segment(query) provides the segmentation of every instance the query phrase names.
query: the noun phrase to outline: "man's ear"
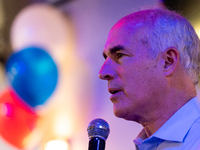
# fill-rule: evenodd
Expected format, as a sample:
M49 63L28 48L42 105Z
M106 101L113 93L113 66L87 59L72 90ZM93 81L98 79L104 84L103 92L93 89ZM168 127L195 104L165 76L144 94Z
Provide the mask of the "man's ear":
M173 47L171 48L166 49L163 53L162 51L163 56L162 54L165 63L164 64L164 74L165 76L169 76L173 74L175 72L177 65L178 67L180 55L177 49Z

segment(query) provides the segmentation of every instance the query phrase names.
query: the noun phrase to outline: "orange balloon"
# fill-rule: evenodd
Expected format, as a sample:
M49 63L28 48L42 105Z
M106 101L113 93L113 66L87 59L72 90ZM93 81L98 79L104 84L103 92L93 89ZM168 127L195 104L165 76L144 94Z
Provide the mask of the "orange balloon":
M18 148L25 148L30 141L27 141L27 139L36 126L39 116L19 99L17 96L11 89L7 88L0 94L0 135L9 143Z

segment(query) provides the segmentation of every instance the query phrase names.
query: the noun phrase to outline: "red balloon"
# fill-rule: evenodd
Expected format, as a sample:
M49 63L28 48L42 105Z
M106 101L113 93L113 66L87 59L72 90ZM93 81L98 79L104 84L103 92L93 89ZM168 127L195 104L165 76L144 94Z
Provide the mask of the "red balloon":
M31 133L36 126L39 116L25 104L21 101L18 97L11 89L7 88L0 95L0 135L8 142L14 146L21 149L26 147L27 141L26 139Z

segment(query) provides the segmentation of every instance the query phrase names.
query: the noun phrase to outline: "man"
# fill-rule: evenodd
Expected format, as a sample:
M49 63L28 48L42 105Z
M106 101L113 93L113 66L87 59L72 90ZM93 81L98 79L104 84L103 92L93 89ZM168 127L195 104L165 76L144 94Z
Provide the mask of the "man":
M110 31L103 54L105 61L99 73L100 78L108 81L108 90L111 94L110 100L113 104L114 114L118 117L137 122L141 124L144 128L135 140L136 149L145 150L195 150L200 149L200 104L196 96L195 86L198 82L200 50L198 37L193 28L187 20L178 14L164 9L151 9L137 12L124 17L115 24Z

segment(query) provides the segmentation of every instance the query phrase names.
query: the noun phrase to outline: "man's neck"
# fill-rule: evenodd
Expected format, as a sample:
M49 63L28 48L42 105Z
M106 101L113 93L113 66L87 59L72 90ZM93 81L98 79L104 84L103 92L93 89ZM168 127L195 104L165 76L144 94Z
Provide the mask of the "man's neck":
M190 100L194 97L195 97L195 95L190 97L187 100L183 101L180 102L180 98L178 101L175 97L174 102L174 103L165 107L166 112L163 112L157 115L156 116L154 119L152 117L151 121L147 122L146 122L142 124L146 133L147 137L149 137L153 134L168 120L173 116L176 112L177 111Z

